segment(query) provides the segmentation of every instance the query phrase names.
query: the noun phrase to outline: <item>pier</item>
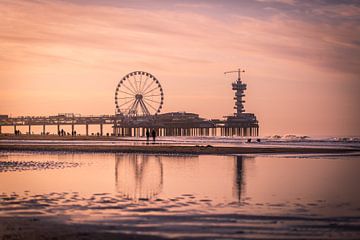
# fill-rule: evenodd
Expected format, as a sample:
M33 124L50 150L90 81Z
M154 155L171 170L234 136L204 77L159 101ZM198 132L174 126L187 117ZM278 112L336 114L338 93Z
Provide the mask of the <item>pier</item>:
M80 126L85 126L85 136L94 135L104 136L104 125L110 125L112 129L110 136L143 137L145 136L146 129L155 129L158 136L258 136L259 132L259 127L257 122L247 122L235 124L226 120L208 120L201 118L196 114L183 112L176 112L172 113L166 113L155 116L143 116L129 118L119 115L82 116L78 114L60 114L52 116L26 116L10 117L6 115L0 115L0 134L4 134L3 127L10 127L14 130L6 133L14 134L18 129L25 126L27 130L24 134L32 134L33 127L38 126L42 127L42 131L35 134L40 134L44 135L51 134L58 134L64 126L71 126L71 132L67 132L67 135L73 135ZM98 126L99 131L92 133L88 130L90 125L94 125ZM57 132L50 133L47 130L49 126L56 126Z
M0 115L0 134L4 133L2 127L10 127L14 130L6 133L20 134L24 134L18 131L18 127L27 126L26 134L33 134L32 127L38 126L42 127L41 135L47 135L51 134L77 136L79 135L78 126L85 127L85 136L94 135L98 136L141 137L145 137L147 129L153 129L157 132L157 136L239 136L250 137L259 135L259 125L255 114L245 112L244 102L245 92L247 85L241 81L241 74L245 70L239 70L226 72L224 74L237 73L237 78L232 84L232 88L235 92L235 114L230 116L226 116L222 119L205 119L194 113L180 112L160 113L164 102L164 92L158 79L152 74L142 71L135 71L126 75L121 79L116 87L115 94L115 114L111 115L99 115L83 116L79 114L69 113L61 113L51 116L20 116L14 117L6 115ZM99 126L99 130L95 133L88 130L90 125L94 125ZM104 125L111 125L111 133L104 133ZM48 126L56 126L56 130L51 132L47 131ZM71 131L66 131L62 130L64 126L71 126Z

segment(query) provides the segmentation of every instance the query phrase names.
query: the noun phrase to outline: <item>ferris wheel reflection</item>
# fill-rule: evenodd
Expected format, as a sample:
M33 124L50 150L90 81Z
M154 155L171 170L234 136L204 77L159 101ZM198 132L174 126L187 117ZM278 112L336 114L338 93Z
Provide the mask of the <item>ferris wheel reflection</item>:
M116 155L115 171L116 185L117 191L125 197L133 199L152 198L158 195L161 191L163 183L163 165L160 156L153 155L133 154L126 154L124 155Z

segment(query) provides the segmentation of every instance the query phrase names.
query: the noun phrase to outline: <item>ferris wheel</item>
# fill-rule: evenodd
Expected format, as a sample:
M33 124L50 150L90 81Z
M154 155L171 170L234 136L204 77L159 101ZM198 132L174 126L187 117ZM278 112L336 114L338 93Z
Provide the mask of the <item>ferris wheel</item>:
M125 116L144 116L155 115L160 113L163 103L164 97L163 90L159 81L151 74L146 72L140 71L136 71L128 74L121 79L117 86L115 93L115 98L116 112Z

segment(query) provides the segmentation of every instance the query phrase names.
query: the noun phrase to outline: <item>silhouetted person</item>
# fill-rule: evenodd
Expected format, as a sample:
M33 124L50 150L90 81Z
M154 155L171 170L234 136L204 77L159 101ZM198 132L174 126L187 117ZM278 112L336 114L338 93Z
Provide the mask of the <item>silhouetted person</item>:
M260 143L261 141L262 140L258 138L257 141L258 142Z
M155 142L156 137L156 133L155 129L152 129L151 136L152 134L153 142Z
M150 134L150 132L148 128L146 131L146 136L147 144L149 142Z
M249 143L251 143L251 139L250 138L246 141Z

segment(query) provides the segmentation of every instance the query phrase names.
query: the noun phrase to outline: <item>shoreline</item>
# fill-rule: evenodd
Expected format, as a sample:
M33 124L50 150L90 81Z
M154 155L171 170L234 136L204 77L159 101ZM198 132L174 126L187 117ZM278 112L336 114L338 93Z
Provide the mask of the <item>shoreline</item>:
M225 155L242 154L330 154L353 153L360 152L360 149L330 148L318 148L310 147L312 148L300 147L240 147L218 146L210 146L212 145L202 146L197 145L191 146L163 145L152 144L146 145L95 145L90 142L86 145L75 145L53 144L43 144L39 143L35 144L0 143L0 151L25 151L48 152L79 152L122 153L138 153L161 154L199 154L220 155L227 154Z
M103 136L68 136L46 135L22 135L18 136L12 135L3 135L0 135L0 151L21 151L54 152L72 152L127 153L171 154L204 154L215 155L254 154L331 154L360 153L360 148L354 147L345 148L343 147L324 147L276 146L256 146L256 142L253 146L214 146L203 143L204 145L191 144L185 145L156 143L150 142L146 145L146 139L141 139L137 138L131 139L127 137ZM63 141L63 143L39 142L25 142L28 141L38 141ZM71 141L85 141L85 144L77 144L71 145ZM111 144L111 141L121 142L123 145ZM104 141L103 145L96 144L97 141ZM137 143L135 145L130 143Z

